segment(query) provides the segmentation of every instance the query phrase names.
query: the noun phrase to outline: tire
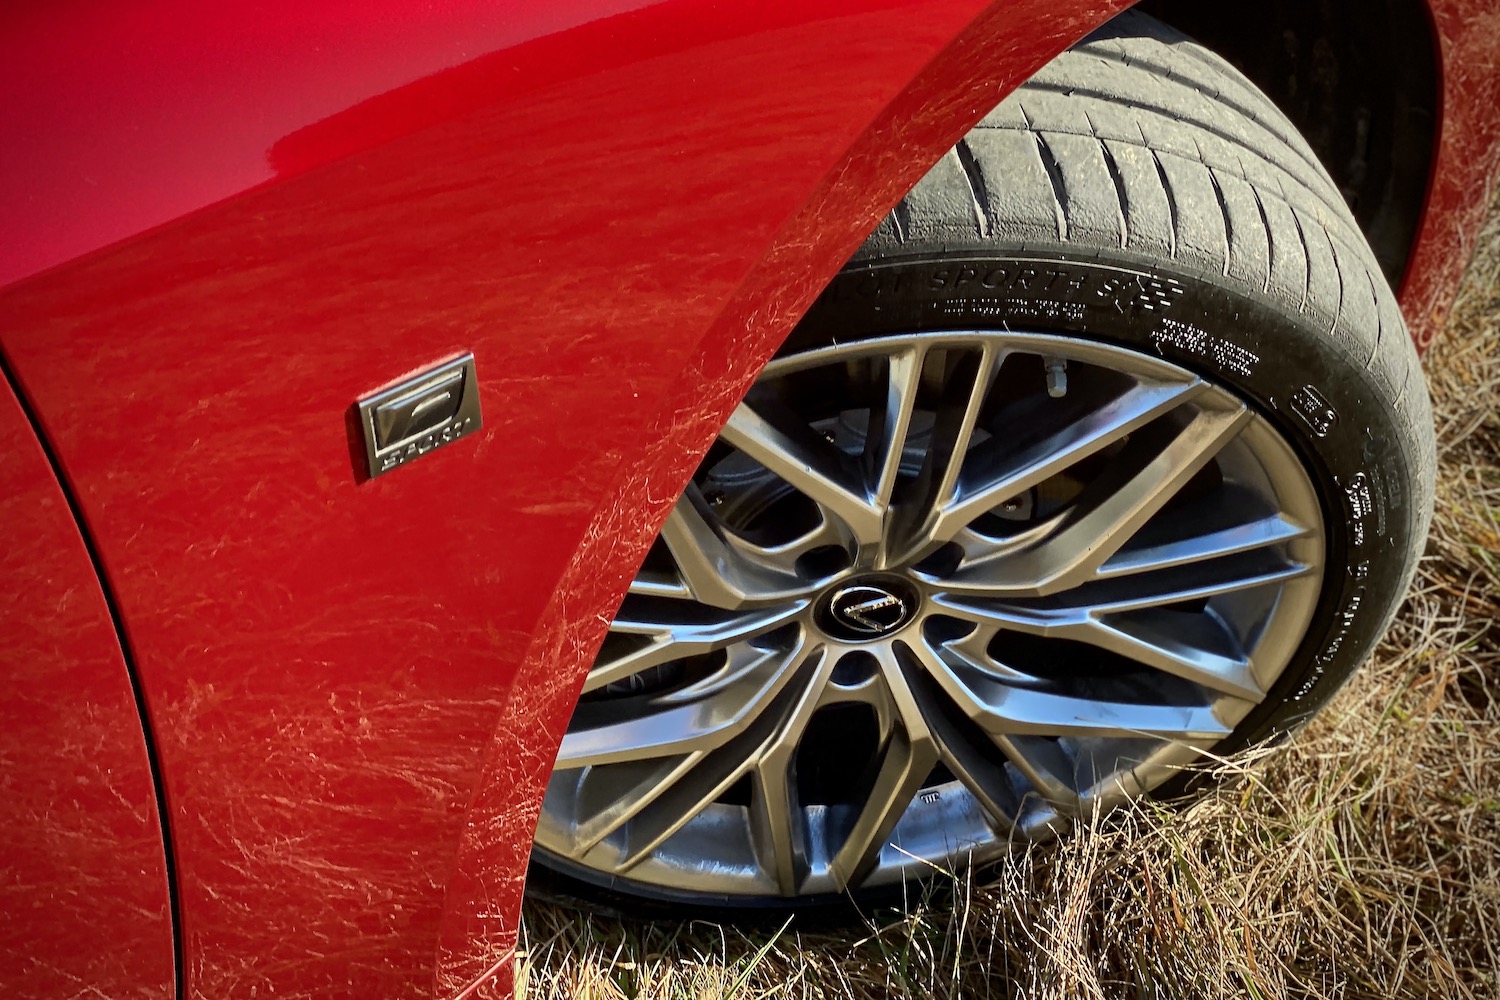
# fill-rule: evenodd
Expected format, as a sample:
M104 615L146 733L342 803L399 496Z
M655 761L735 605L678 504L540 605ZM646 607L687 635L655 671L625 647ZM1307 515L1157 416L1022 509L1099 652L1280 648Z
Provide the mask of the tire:
M1066 692L1097 668L1090 692L1119 683L1119 641L1059 628L1070 592L1113 595L1083 618L1116 623L1133 638L1186 615L1212 616L1231 633L1246 664L1276 666L1241 708L1210 681L1206 704L1228 721L1216 736L1166 740L1175 749L1207 739L1217 756L1286 735L1326 704L1383 635L1412 577L1432 513L1434 445L1428 398L1414 349L1376 260L1329 177L1291 125L1250 83L1212 53L1145 15L1126 13L1054 61L981 121L887 217L800 323L745 406L782 407L856 464L893 425L902 450L890 450L885 498L924 496L937 477L945 425L943 404L914 402L877 428L878 399L894 397L900 358L917 357L910 398L935 398L966 364L994 373L971 404L975 415L956 452L952 497L971 455L1004 453L1005 438L1074 441L1037 430L1067 405L1111 412L1112 377L1205 387L1190 405L1137 426L1103 450L991 511L977 536L1024 554L1033 526L1078 524L1111 488L1126 493L1144 474L1107 471L1129 461L1170 476L1181 435L1238 405L1249 429L1197 471L1182 472L1180 492L1119 530L1130 536L1072 592L1051 576L1001 610L1025 620L982 641L1026 662L1025 685ZM1120 735L1005 736L1003 755L973 734L983 716L957 712L911 650L924 642L950 651L961 639L926 638L942 618L874 620L953 598L954 580L1009 580L999 556L972 556L952 539L913 562L837 571L825 596L808 598L807 629L845 651L867 615L893 654L863 682L905 690L945 754L920 788L921 801L955 785L994 814L1008 807L981 794L999 770L1016 798L1003 835L968 860L1001 861L1008 842L1053 836L1068 826L1068 813L1140 795L1179 799L1201 779L1177 766L1152 772L1158 750ZM566 846L580 825L557 804L583 798L586 753L559 765L534 854L533 887L544 894L624 911L717 919L900 901L921 869L866 859L819 883L806 859L740 883L649 863L610 869L627 851L569 856ZM1234 534L1192 535L1191 561L1159 561L1132 586L1147 594L1167 575L1263 555L1304 567L1303 576L1253 577L1233 593L1173 584L1173 604L1135 609L1116 578L1124 552L1168 552L1130 539L1192 523L1195 508L1251 511L1275 501L1278 523L1319 524L1291 541L1222 544ZM653 667L581 707L568 736L578 746L606 731L597 720L692 687L694 676ZM702 512L710 485L719 490L720 534L737 532L732 464L760 448L733 420L688 491ZM712 809L746 809L750 858L772 857L764 789L744 775L718 791ZM1021 765L1021 741L1065 748L1076 802L1047 790L1048 771ZM728 834L693 840L707 868L732 868ZM1158 643L1198 662L1218 661L1181 636ZM1002 382L1013 395L1029 385L1026 408L989 402ZM1179 709L1198 696L1164 688L1150 696ZM864 392L873 403L853 432L842 427ZM934 411L924 444L915 445L920 407ZM799 517L784 492L759 506ZM885 756L899 740L882 729L869 744ZM817 745L848 771L836 738ZM912 761L921 725L902 724ZM681 566L681 536L658 547ZM896 831L921 829L903 808ZM837 828L853 842L859 818ZM810 801L796 770L797 803ZM830 800L819 823L845 807ZM945 866L966 860L950 848Z

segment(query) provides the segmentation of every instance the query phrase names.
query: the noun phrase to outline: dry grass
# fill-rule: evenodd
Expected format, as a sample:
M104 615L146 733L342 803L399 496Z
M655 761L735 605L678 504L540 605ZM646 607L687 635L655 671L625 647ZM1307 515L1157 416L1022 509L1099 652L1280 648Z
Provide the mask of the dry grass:
M1247 775L1185 813L1141 812L1060 846L1017 859L993 886L957 885L955 903L845 934L797 932L746 934L705 924L651 927L613 922L534 903L527 909L520 974L526 997L628 998L813 997L1355 998L1500 997L1500 443L1500 224L1491 225L1446 331L1426 361L1439 421L1438 513L1417 588L1375 659L1287 751L1227 765Z

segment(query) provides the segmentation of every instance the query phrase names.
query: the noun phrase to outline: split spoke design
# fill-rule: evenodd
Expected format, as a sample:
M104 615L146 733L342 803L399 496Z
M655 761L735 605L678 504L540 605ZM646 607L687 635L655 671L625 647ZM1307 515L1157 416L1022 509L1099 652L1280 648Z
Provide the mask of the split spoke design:
M754 766L754 788L751 807L752 835L764 864L772 872L778 891L785 896L794 895L809 869L807 823L800 803L792 770L796 749L808 727L836 660L824 648L809 675L810 683L790 705L784 721L767 739Z
M1159 449L1151 446L1152 457L1120 483L1106 479L1093 484L1092 496L1080 497L1080 502L1059 519L1059 523L1039 544L1019 552L1007 550L969 562L950 578L953 586L971 585L989 591L1035 594L1057 593L1085 582L1158 511L1250 420L1250 412L1241 404L1228 411L1206 410L1197 414Z
M674 622L630 617L624 611L613 623L613 629L618 635L642 637L644 644L616 656L601 658L589 673L584 685L584 693L592 692L650 669L689 657L723 650L733 645L750 641L765 633L797 620L806 606L806 601L790 601L783 605L768 607L706 622Z
M939 759L939 752L922 712L890 647L885 645L876 652L879 665L878 679L891 703L894 724L881 749L879 765L872 784L832 860L831 869L837 885L846 886L858 885L876 864L889 836Z
M752 652L744 645L735 651L745 655L746 663L735 663L733 657L724 669L732 678L714 686L711 695L690 699L660 697L644 699L645 704L623 712L590 713L588 705L568 731L559 750L557 766L565 768L612 763L715 749L743 731L780 694L806 647L805 629L800 632L789 649ZM589 715L598 714L604 717L590 725Z
M945 663L939 653L919 644L936 680L960 708L983 730L994 735L1021 736L1124 736L1147 735L1175 738L1218 738L1228 734L1225 725L1214 716L1211 708L1200 706L1179 707L1129 704L1094 698L1081 698L1001 682L965 661L956 666Z
M804 425L791 425L784 414L757 411L748 400L737 408L721 436L725 441L759 463L844 523L860 545L870 546L879 543L884 514L859 478L850 459Z
M1035 443L1017 448L1004 436L994 436L965 460L963 470L953 469L943 490L935 492L919 526L906 541L908 553L918 554L951 539L977 518L1130 435L1134 431L1201 394L1205 386L1195 379L1184 382L1146 383L1135 386L1099 408L1081 415Z
M751 603L774 601L802 589L793 577L747 559L740 549L716 522L699 490L691 487L674 507L662 529L662 538L675 561L683 589L696 601L718 608L737 609Z
M832 548L847 550L851 548L853 540L847 528L827 511L821 508L816 512L817 521L813 527L789 540L770 545L758 545L731 535L728 541L739 557L763 570L773 573L796 574L800 558L815 550Z
M538 830L538 859L557 858L618 888L638 884L711 898L839 893L923 874L925 863L997 857L1013 839L1050 836L1075 819L1156 787L1231 733L1281 674L1310 621L1322 581L1324 538L1318 497L1295 455L1269 424L1229 393L1178 367L1121 349L1040 334L955 332L860 341L776 359L737 410L672 512L614 620L561 748ZM1066 392L1049 396L1044 374L1066 360Z

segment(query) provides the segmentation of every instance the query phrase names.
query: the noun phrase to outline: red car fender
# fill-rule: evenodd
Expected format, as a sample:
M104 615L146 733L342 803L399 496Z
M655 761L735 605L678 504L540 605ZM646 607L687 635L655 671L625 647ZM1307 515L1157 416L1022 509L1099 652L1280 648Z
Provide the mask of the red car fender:
M1429 0L1439 51L1441 109L1427 203L1423 220L1400 292L1402 310L1419 349L1425 349L1443 328L1453 296L1470 260L1481 224L1491 207L1500 167L1500 66L1496 62L1500 35L1500 6L1490 0Z
M215 996L261 988L285 995L426 994L436 971L442 994L506 982L536 802L590 653L634 563L724 411L817 289L906 185L1004 91L1121 5L1017 3L985 15L977 0L769 4L727 16L699 0L680 0L611 17L602 8L572 11L578 26L522 41L489 8L442 5L430 14L464 57L437 73L405 65L417 15L400 5L348 7L307 36L292 5L215 12L165 1L145 9L54 8L3 34L19 102L8 126L35 155L5 176L2 213L26 234L0 298L0 343L70 479L120 609L159 750L176 872L187 992ZM486 429L379 480L358 475L345 425L353 400L410 370L468 348L475 351ZM94 79L113 116L102 124L79 79ZM392 88L389 61L416 79Z
M0 862L0 981L10 997L78 996L82 983L106 996L169 997L173 988L174 952L169 888L151 765L130 678L97 574L67 499L23 409L4 380L0 379L0 616Z
M1044 63L1126 4L1077 6L1076 10L1041 0L995 5L969 24L889 103L826 171L808 201L783 226L690 354L672 394L661 400L634 456L617 467L535 629L514 691L491 743L446 900L439 964L439 986L462 996L503 993L510 979L515 935L510 899L521 887L496 882L494 872L516 870L517 846L529 843L550 766L585 673L632 576L688 478L754 377L826 283L885 213L982 114ZM539 729L549 733L542 766L517 757L514 749ZM1011 57L997 63L995 52Z
M585 669L634 568L722 419L819 289L896 199L979 116L1050 57L1126 3L830 0L721 9L707 0L676 0L627 12L598 0L561 5L371 2L225 9L163 0L131 8L61 3L9 12L0 37L1 131L29 155L0 159L0 231L21 234L0 255L0 344L69 478L122 616L158 746L175 862L187 993L427 994L503 995L508 989L525 864L542 788ZM1434 192L1403 298L1418 334L1429 336L1458 275L1442 256L1475 227L1496 159L1496 71L1475 58L1494 44L1496 15L1480 0L1437 3L1445 60L1470 59L1461 99L1450 72ZM356 397L462 349L476 353L485 429L386 477L364 479L346 421Z

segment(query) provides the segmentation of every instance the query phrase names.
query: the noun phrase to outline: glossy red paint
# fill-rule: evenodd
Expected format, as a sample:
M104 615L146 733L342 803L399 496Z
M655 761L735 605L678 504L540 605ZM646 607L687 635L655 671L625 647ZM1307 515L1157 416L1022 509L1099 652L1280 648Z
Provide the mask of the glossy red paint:
M984 16L979 0L764 5L726 18L699 0L676 0L486 52L392 94L388 72L351 84L349 61L328 56L327 96L285 66L299 26L290 10L220 13L220 35L283 38L260 69L216 70L188 50L202 27L132 37L139 73L114 76L116 114L147 119L167 86L150 67L171 66L174 84L217 115L180 116L114 151L99 172L114 187L202 141L225 168L195 182L201 201L253 187L140 237L15 285L0 296L4 345L68 469L122 611L159 742L177 864L190 994L406 995L504 989L536 800L590 651L636 560L725 410L818 288L901 191L1003 91L1110 12L1111 5L1015 4ZM468 347L477 355L487 429L400 472L360 484L353 473L343 423L353 399L414 366ZM296 80L306 121L278 121L275 140L210 125L251 77L273 92L230 110L254 117L278 104L286 76ZM98 197L94 239L108 239L139 211L180 212L179 193L159 185L134 206ZM82 31L70 73L116 24ZM362 82L370 97L329 118L322 109ZM54 119L59 136L88 131ZM107 16L79 5L70 17Z
M1458 284L1470 261L1476 237L1500 179L1500 52L1500 7L1491 0L1434 0L1430 4L1440 48L1442 114L1438 123L1438 140L1427 207L1400 296L1402 309L1420 350L1426 348L1442 329Z
M4 379L0 381L0 643L0 977L8 996L51 997L93 995L167 998L173 994L174 960L167 877L156 796L136 703L111 616L78 525L26 416Z
M0 158L0 230L21 233L0 255L0 342L63 461L121 610L158 741L177 867L189 995L505 995L525 863L542 785L585 668L632 571L700 454L756 370L875 221L973 121L1044 61L1126 3L1122 0L825 0L736 6L685 0L646 5L328 0L313 13L289 0L230 8L167 0L123 7L73 1L9 9L0 28L1 131L29 156ZM357 477L345 426L353 399L412 368L469 348L476 354L486 426L479 434L373 482ZM1438 168L1472 180L1494 163L1495 105L1466 112L1491 143L1457 166L1446 133ZM1471 0L1449 0L1448 52L1476 51L1487 23ZM1456 196L1428 213L1417 260L1429 260L1472 204ZM1453 278L1436 270L1413 277L1407 301L1441 301Z

